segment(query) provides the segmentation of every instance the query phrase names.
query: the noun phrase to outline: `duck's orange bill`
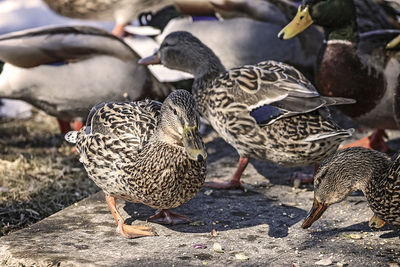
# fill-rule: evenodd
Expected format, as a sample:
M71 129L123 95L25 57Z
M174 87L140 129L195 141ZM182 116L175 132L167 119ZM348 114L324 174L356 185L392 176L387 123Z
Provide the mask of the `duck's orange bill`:
M301 227L304 229L309 228L315 221L319 219L324 212L328 207L328 205L320 202L314 197L314 202L312 208L308 214Z
M290 23L281 30L278 34L278 38L283 39L288 39L292 38L303 31L310 26L313 22L309 12L309 7L307 6L303 9L301 9L301 4L299 7L296 15Z

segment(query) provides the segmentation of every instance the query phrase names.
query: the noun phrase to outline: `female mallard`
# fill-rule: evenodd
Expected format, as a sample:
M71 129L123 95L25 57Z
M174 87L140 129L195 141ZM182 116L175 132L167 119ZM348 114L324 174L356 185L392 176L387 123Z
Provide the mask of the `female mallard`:
M73 18L97 20L107 20L116 22L115 26L112 33L117 36L122 36L124 32L124 27L135 17L142 12L160 8L168 4L172 4L173 0L44 0L45 3L54 11L64 16Z
M360 147L352 147L340 151L330 157L323 162L315 175L314 184L314 204L309 214L302 224L303 229L311 226L314 221L318 220L323 213L330 205L343 201L348 195L357 190L362 190L368 201L371 208L375 215L371 219L370 223L375 223L381 220L387 222L400 229L400 153L392 163L386 155L380 152Z
M97 103L107 100L112 101L136 100L147 97L159 99L164 99L171 90L170 86L158 82L145 67L137 64L138 56L124 41L98 28L82 26L74 27L44 27L21 31L0 36L0 60L5 62L0 77L0 98L21 99L64 121L70 121L77 117L86 118L91 107ZM62 128L64 134L71 129Z
M89 176L106 194L106 201L118 225L117 229L123 236L131 238L153 234L152 229L148 227L126 225L116 207L115 197L127 201L138 202L160 210L158 213L147 220L167 224L187 222L189 218L170 212L169 209L177 207L193 198L200 190L206 175L206 156L205 148L198 131L198 123L195 102L191 94L183 90L178 90L171 93L162 104L158 102L149 100L134 102L116 102L102 103L93 107L89 115L86 126L79 131L69 132L66 136L66 140L76 144L82 162Z
M301 73L291 66L273 61L267 61L254 65L247 65L226 71L217 56L197 38L187 32L173 32L166 37L155 55L141 60L139 63L145 64L160 63L170 68L190 72L195 78L192 90L200 112L225 141L235 147L240 156L239 165L230 182L223 184L208 184L208 186L219 188L236 188L241 187L240 178L248 162L249 156L264 160L271 161L280 165L291 166L307 165L320 161L336 150L342 140L351 135L352 131L342 129L330 120L326 106L341 104L354 103L350 99L321 97L312 85Z
M353 1L334 0L318 1L303 0L296 16L278 35L281 39L289 39L296 35L313 23L324 27L327 34L327 39L316 73L316 84L321 94L329 96L340 96L355 99L358 103L350 107L342 107L343 112L353 118L360 123L377 129L373 136L366 138L357 144L385 151L387 147L383 139L385 135L383 129L392 129L399 128L399 119L400 101L398 97L400 88L400 51L386 50L385 45L395 36L395 32L391 31L386 32L382 31L378 34L365 34L359 37L354 5Z

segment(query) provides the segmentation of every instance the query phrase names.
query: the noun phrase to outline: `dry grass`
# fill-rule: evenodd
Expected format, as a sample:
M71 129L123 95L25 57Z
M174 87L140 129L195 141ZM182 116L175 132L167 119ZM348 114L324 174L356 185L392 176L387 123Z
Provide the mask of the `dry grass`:
M0 120L0 236L27 226L52 214L99 190L87 176L85 171L75 155L71 154L71 146L65 142L59 133L57 121L52 117L48 116L41 112L34 112L34 116L29 120Z

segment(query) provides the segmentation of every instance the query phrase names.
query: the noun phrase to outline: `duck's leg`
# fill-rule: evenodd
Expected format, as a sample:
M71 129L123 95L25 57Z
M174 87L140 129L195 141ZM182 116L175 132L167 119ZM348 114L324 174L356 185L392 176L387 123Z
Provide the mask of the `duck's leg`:
M209 188L220 189L242 189L243 187L240 180L241 177L243 172L247 166L248 164L249 159L246 157L240 157L239 162L237 168L230 181L228 182L224 182L218 181L220 180L215 178L213 182L208 182L204 183L204 186Z
M112 34L118 37L123 37L125 33L125 30L124 29L127 24L125 23L116 23L112 31Z
M57 119L61 133L64 135L70 131L72 130L69 122L68 121L60 120L62 119Z
M314 179L314 177L320 165L319 163L315 163L314 166L314 170L313 174L298 172L293 173L292 177L289 179L294 182L294 187L298 187L301 184L306 184L313 183ZM296 182L296 180L299 180L299 182Z
M152 236L157 235L152 227L145 226L131 225L125 225L124 220L118 211L116 205L116 201L114 197L109 195L106 195L106 201L109 208L117 224L117 232L118 232L123 236L127 238L134 238L146 236Z
M158 210L156 214L148 218L147 221L153 222L161 224L180 224L189 223L193 221L189 218L185 216L174 213L167 209L160 209L162 210Z
M77 118L78 119L74 119L73 123L73 127L75 131L79 131L83 126L83 124L82 120Z
M341 148L356 147L362 147L369 148L385 153L388 149L388 147L385 141L385 138L387 138L387 134L385 133L384 129L375 129L371 135L358 140L350 144L344 146Z
M380 229L381 228L387 223L376 215L374 214L369 221L369 227L372 228Z

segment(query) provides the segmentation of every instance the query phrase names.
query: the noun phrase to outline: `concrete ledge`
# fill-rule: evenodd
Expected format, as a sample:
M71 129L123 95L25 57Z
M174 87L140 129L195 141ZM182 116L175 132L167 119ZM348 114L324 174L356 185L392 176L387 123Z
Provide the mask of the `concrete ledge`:
M353 195L341 204L330 207L324 216L309 230L300 229L300 225L312 203L312 190L293 189L287 181L293 169L280 168L264 162L252 161L245 173L243 181L247 183L247 191L211 191L204 189L192 201L174 210L199 222L192 225L165 226L153 224L159 236L128 240L116 234L114 221L105 203L103 193L98 193L57 213L30 227L0 238L0 264L8 266L196 266L290 266L293 262L297 266L313 266L317 263L346 264L353 266L384 266L391 262L399 262L400 248L399 234L387 227L384 230L373 232L368 228L368 221L372 213L367 206L365 198L360 194ZM209 177L229 178L236 166L237 156L233 150L219 139L207 145L210 153ZM154 210L143 205L118 202L118 207L128 223L139 224L146 224L145 219L153 214ZM239 260L234 256L241 252L250 258L247 260ZM224 250L221 254L213 249L214 243L220 244ZM195 243L205 245L204 249L194 248ZM214 228L219 234L214 237L210 234Z

